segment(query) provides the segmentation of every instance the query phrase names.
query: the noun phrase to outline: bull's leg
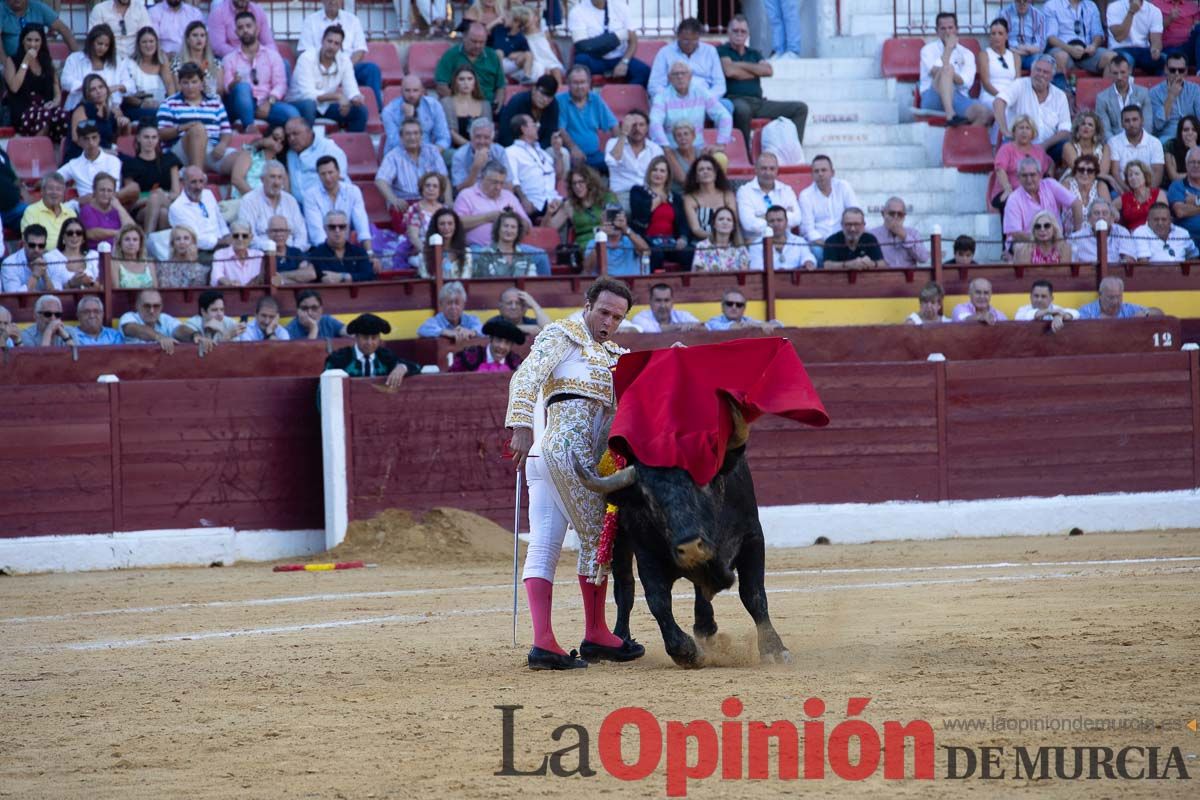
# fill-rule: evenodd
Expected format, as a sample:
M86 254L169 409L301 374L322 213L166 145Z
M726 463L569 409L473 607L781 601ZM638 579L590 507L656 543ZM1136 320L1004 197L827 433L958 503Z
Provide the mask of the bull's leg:
M764 575L765 569L765 549L761 530L747 533L736 562L738 577L739 594L743 603L756 625L759 651L763 661L791 662L791 656L775 629L769 617Z
M626 640L630 640L630 617L635 595L632 560L632 553L628 545L622 543L622 537L618 536L614 543L612 564L613 594L617 609L616 623L613 629L615 635Z
M699 668L702 664L701 654L694 640L681 629L673 617L671 591L674 581L668 578L655 563L653 556L638 559L638 569L647 603L660 628L666 650L677 665L686 668Z
M714 616L713 607L710 600L699 586L695 586L694 612L695 620L693 632L697 638L708 639L715 635L718 629Z

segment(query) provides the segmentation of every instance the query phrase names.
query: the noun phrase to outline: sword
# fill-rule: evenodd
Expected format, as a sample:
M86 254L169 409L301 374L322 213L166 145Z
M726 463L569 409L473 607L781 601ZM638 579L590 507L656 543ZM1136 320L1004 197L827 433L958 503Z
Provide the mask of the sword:
M516 473L514 520L513 541L513 584L512 607L512 647L517 648L518 583L518 555L521 499L522 472L519 468Z

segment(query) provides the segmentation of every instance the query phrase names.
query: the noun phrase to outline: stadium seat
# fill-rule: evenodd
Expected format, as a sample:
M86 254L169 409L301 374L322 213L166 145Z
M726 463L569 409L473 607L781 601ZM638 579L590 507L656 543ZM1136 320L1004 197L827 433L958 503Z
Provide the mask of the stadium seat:
M787 185L793 189L797 195L804 189L813 184L814 180L811 171L809 172L800 172L780 173L778 177L779 181Z
M522 242L524 244L545 250L551 257L552 262L557 248L561 242L558 230L554 228L539 226L534 226L528 230Z
M883 41L881 67L883 77L908 82L914 82L919 79L920 71L920 51L925 43L923 39L914 37L898 37Z
M657 54L668 42L664 40L657 40L643 39L639 38L638 46L635 52L635 57L651 67Z
M375 147L368 133L339 132L328 137L346 153L350 180L355 181L373 179L379 168L379 164Z
M48 47L52 60L55 64L60 65L64 62L71 52L67 44L62 41L55 40L48 42Z
M1079 77L1076 82L1075 98L1077 107L1080 111L1087 110L1094 110L1097 95L1111 82L1107 79L1100 77ZM1106 132L1108 136L1113 132Z
M368 113L366 132L370 134L378 135L383 133L383 126L380 114L381 109L378 108L376 98L374 92L370 91L363 91L363 95Z
M117 137L116 146L119 154L132 157L136 155L136 135L128 134Z
M276 48L278 52L283 59L290 67L294 69L297 59L297 55L292 45L285 41L276 40Z
M426 87L432 89L435 85L434 76L437 64L441 57L451 46L451 42L447 40L437 40L433 41L420 41L414 42L409 46L407 63L408 73L418 75Z
M961 172L984 173L992 171L994 164L993 152L987 128L971 125L946 129L943 147L942 160L944 166L956 168Z
M385 87L400 84L405 76L403 66L396 48L390 41L374 41L368 43L366 60L377 65L382 73L382 82Z
M649 114L649 99L645 88L637 84L607 84L600 89L601 97L620 122L630 110L639 110Z
M376 185L370 181L355 181L354 185L362 191L365 206L370 223L380 228L387 229L392 229L391 217L387 208L385 199Z
M13 165L13 169L21 180L31 184L39 182L42 176L57 168L59 161L58 154L52 140L43 136L36 137L14 137L8 141L7 151ZM33 169L36 161L38 169Z
M530 90L530 87L517 84L509 84L504 87L502 105L507 105L510 100L517 95Z
M726 154L729 159L729 172L751 170L753 166L750 160L741 131L733 129L731 142L726 146ZM717 129L704 129L703 136L706 145L713 145L717 142Z

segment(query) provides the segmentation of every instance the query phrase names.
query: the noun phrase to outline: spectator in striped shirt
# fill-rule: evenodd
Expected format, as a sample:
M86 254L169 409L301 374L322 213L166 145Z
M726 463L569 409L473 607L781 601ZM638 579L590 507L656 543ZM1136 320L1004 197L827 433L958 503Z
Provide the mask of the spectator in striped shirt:
M656 94L652 100L650 116L650 138L662 147L675 146L673 134L668 134L677 122L686 121L691 122L697 131L702 131L706 114L716 125L718 130L717 142L713 150L723 151L731 139L733 119L731 114L718 99L692 79L691 67L685 61L677 61L671 65L668 74L670 87Z
M159 108L157 118L160 138L185 165L201 166L208 171L229 175L237 155L231 148L232 132L224 105L219 98L204 93L204 75L198 64L188 63L181 66L178 74L180 91L166 99Z

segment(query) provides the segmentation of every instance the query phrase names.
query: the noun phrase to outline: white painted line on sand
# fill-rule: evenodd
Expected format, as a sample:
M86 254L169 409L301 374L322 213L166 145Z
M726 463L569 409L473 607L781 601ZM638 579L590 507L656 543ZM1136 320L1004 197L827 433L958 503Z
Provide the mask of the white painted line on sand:
M511 607L466 609L420 614L391 615L361 619L341 620L251 629L240 629L199 633L179 634L104 641L76 642L29 648L38 651L52 650L90 651L131 648L152 645L211 639L230 639L365 625L410 624L446 618L510 613ZM1143 578L1151 576L1128 572L1112 572L1102 570L1091 572L1028 573L1023 575L979 576L926 580L844 584L768 589L768 594L813 593L836 591L893 590L935 585L974 584L997 582L1027 582L1089 578ZM1157 569L1152 575L1200 572L1200 566ZM691 593L673 594L674 599L685 600L693 597ZM731 600L739 599L735 593L727 592L717 596ZM561 607L577 606L580 602L576 601Z
M512 583L451 587L427 587L411 589L364 592L326 593L307 595L169 604L165 605L92 610L51 615L46 615L0 618L0 624L64 621L73 619L125 614L150 614L181 610L265 606L312 602L334 602L346 600L394 598L401 597L469 593L483 591L510 589ZM1098 566L1169 563L1200 561L1200 556L1182 556L1052 562L998 562L946 565L847 568L819 568L792 570L767 571L766 578L801 575L814 575L897 573L915 573L944 570L972 570L1082 566ZM562 581L555 584L562 586L574 586L576 581Z

